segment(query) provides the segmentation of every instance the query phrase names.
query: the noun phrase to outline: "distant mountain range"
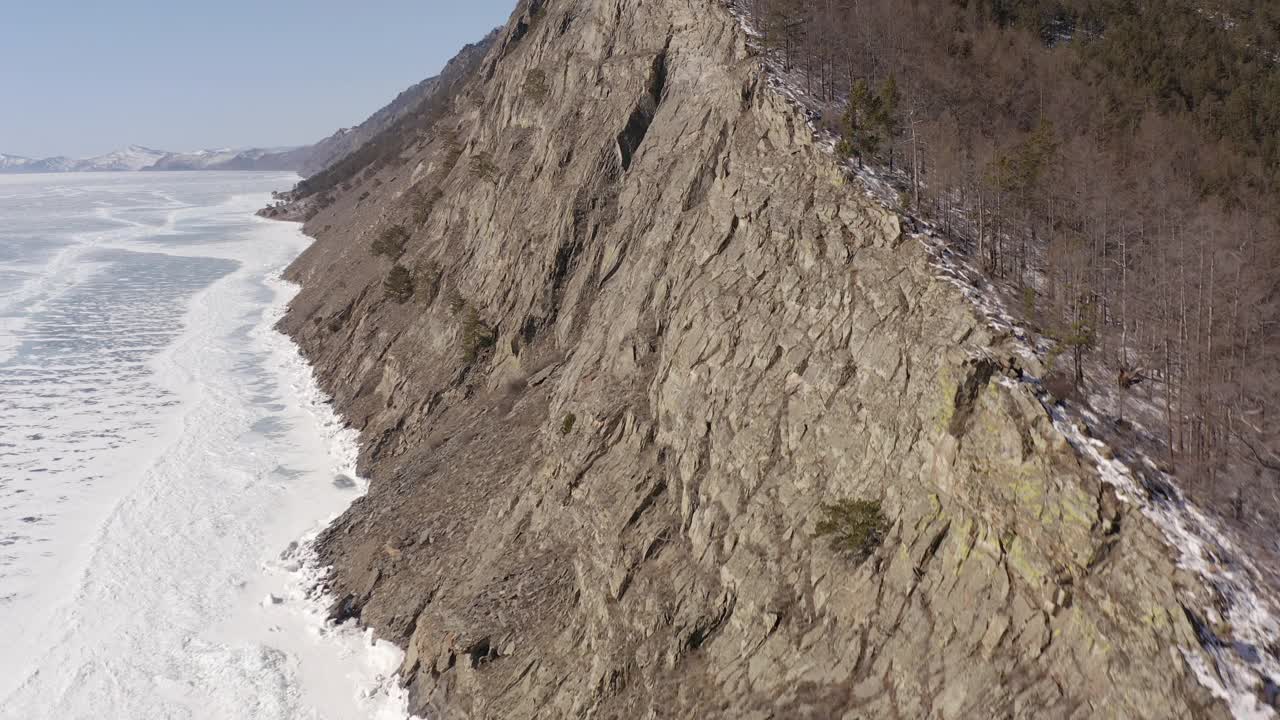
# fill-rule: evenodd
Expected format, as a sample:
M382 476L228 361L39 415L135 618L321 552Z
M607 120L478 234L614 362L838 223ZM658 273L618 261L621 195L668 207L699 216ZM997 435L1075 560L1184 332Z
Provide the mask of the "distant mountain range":
M138 145L131 146L96 157L77 159L61 156L37 159L0 153L0 173L28 173L193 170L299 170L313 146L285 149L227 149L205 150L183 153L158 150Z
M340 129L330 136L310 145L292 148L207 149L190 152L172 152L134 145L100 156L78 159L62 156L37 159L0 153L0 174L33 173L134 171L205 171L232 170L295 171L305 177L310 177L337 163L370 140L400 121L411 121L407 116L420 110L420 106L442 80L436 75L408 88L357 126ZM479 43L463 50L483 53L499 34L495 30Z
M134 145L100 156L80 159L61 156L38 159L0 153L0 174L35 173L134 171L204 171L237 170L295 171L306 177L316 174L344 157L368 140L413 110L436 84L437 78L432 77L410 87L358 126L340 129L332 135L313 144L295 148L205 149L192 152L172 152Z

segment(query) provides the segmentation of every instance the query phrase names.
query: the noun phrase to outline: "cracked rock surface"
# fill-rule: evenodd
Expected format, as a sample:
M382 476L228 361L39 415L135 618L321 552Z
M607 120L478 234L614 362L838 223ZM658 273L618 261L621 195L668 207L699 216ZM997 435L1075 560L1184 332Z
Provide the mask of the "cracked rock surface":
M1198 684L1183 655L1202 652L1182 606L1205 593L1175 566L1158 532L1075 455L1027 388L1004 380L1002 345L955 289L933 277L925 250L815 146L803 118L770 91L732 16L706 0L552 0L523 3L467 82L440 90L448 108L419 127L396 162L374 168L306 225L317 241L288 271L303 288L281 326L298 341L341 411L362 432L362 467L372 486L320 539L340 617L354 617L407 648L402 672L416 712L452 718L614 717L855 718L1224 718L1227 709ZM854 564L813 534L823 504L846 498L879 499L890 528L868 560ZM395 224L410 230L398 261L413 277L412 296L400 303L384 286L393 261L369 251L374 237Z

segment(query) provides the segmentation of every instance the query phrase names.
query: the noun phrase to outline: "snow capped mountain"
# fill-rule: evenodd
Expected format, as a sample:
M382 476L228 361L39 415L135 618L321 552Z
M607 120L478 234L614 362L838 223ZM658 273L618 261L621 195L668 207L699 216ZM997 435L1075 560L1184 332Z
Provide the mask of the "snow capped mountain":
M136 171L153 165L170 153L137 145L131 145L123 149L100 156L81 160L75 164L74 171Z
M307 148L259 148L239 149L221 148L223 149L203 150L187 153L170 153L143 170L293 170L299 167Z
M138 145L131 145L125 148L99 156L76 160L62 156L41 159L37 160L21 156L0 154L0 173L30 173L189 170L293 170L298 168L307 148L261 148L239 149L229 148L205 149L182 153L159 150Z
M77 161L62 156L40 159L33 159L28 157L0 154L0 173L30 173L53 172L65 172L74 169Z
M150 170L204 170L229 161L240 155L239 151L227 148L221 149L206 149L188 153L168 153L144 169Z
M75 170L78 161L65 156L57 156L33 161L19 170L22 172L31 172L35 173L52 172L69 172Z
M7 155L0 152L0 171L10 171L27 166L34 161L30 158L19 156Z
M99 156L76 160L63 156L35 159L19 156L0 154L0 173L92 172L97 171L136 171L152 165L169 153L137 145L131 145L125 148Z

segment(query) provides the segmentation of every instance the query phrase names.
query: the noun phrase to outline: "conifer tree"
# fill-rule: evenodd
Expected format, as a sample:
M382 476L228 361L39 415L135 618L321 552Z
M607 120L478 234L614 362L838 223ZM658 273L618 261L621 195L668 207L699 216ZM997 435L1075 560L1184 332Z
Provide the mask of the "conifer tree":
M878 122L887 146L890 172L895 169L894 156L894 142L900 131L900 125L898 117L900 98L895 75L890 73L881 87L879 98Z
M880 96L872 92L865 79L857 79L851 89L847 106L842 119L842 136L837 150L845 157L857 157L862 163L877 152L881 139L878 133L882 127L882 104Z

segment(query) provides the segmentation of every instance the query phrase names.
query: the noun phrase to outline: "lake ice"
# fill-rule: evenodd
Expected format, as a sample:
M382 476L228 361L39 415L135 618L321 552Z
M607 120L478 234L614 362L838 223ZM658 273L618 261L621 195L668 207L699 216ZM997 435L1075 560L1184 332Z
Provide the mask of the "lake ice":
M298 179L283 173L106 173L74 175L0 176L0 718L403 718L405 701L393 678L400 651L355 629L324 623L325 598L312 596L317 569L310 564L305 541L365 489L354 471L355 437L336 420L291 342L271 329L296 289L279 279L279 271L310 242L295 225L260 220L252 212Z

